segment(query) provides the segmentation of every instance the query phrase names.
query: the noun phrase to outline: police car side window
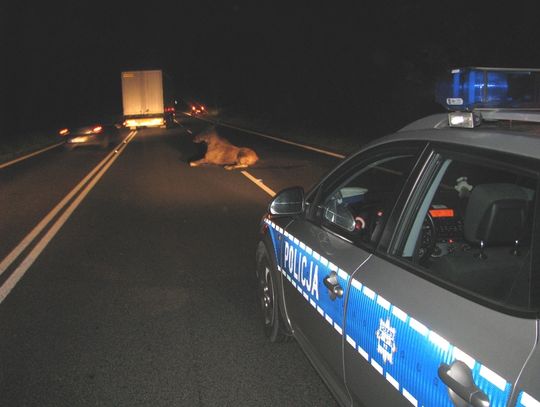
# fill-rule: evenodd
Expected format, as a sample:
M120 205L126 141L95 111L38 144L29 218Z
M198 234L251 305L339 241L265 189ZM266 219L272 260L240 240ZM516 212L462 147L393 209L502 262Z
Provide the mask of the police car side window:
M319 213L322 225L346 239L356 244L374 246L381 234L386 219L393 207L417 159L417 154L412 153L397 154L379 158L352 171L339 182L320 200Z
M421 268L428 276L462 290L473 297L480 298L505 307L529 309L530 305L530 284L533 232L533 219L538 179L535 175L496 163L448 156L443 158L443 162L421 202L401 251L401 257Z

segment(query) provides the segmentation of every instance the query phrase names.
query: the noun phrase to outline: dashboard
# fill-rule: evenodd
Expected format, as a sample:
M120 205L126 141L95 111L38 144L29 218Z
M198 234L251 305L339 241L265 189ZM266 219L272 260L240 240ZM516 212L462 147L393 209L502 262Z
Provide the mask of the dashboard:
M418 256L421 261L430 257L434 258L443 256L454 251L464 243L463 220L462 216L454 209L441 205L433 205L428 212L422 226L421 240L418 251Z

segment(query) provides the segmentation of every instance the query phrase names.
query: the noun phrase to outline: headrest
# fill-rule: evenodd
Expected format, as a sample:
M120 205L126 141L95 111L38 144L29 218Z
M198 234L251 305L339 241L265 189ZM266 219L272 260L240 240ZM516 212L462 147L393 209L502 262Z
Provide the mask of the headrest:
M514 184L499 183L480 184L473 189L469 198L464 220L464 232L466 240L472 243L478 243L483 240L486 245L509 245L522 238L527 214L528 202L528 197L524 189Z

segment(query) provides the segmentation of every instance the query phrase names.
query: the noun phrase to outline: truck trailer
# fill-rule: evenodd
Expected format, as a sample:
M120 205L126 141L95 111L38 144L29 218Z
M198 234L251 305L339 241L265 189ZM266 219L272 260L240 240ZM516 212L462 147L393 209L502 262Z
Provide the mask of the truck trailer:
M175 113L174 98L172 92L171 79L161 70L138 70L136 71L123 71L121 75L123 108L124 126L133 129L143 127L166 127L173 124L175 117Z

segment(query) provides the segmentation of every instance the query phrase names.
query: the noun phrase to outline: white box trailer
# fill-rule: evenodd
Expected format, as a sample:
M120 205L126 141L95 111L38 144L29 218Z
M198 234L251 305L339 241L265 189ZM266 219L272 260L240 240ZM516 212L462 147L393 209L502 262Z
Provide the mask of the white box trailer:
M125 71L121 73L124 126L131 128L146 127L164 127L171 124L174 120L174 99L171 92L169 78L160 70L139 70L137 71Z

